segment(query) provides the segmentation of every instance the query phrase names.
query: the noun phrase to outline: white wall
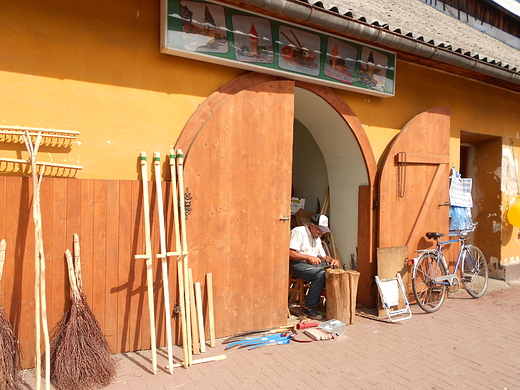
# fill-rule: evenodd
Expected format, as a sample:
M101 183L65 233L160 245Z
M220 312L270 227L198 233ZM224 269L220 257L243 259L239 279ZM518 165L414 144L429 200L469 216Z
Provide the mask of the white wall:
M326 168L330 190L330 223L336 246L339 250L342 262L350 267L350 255L356 253L358 230L358 186L368 184L368 177L362 154L358 144L350 128L331 106L318 96L306 90L295 88L295 117L308 131L321 151ZM310 172L306 181L308 187L316 186L317 188L322 186L326 189L322 181L323 169L318 168ZM310 155L317 154L311 149L308 156L305 151L295 151L299 154L303 152L304 156L293 156L295 161L307 159L311 165ZM299 129L295 133L295 137L303 131ZM304 139L306 136L298 135ZM301 179L299 175L298 179L299 183ZM324 191L321 187L318 191ZM320 196L320 201L324 194Z

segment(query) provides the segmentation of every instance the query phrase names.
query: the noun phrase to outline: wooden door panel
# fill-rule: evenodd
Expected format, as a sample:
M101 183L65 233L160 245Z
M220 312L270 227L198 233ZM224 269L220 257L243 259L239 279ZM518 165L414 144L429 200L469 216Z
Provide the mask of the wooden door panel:
M415 250L430 247L432 243L425 240L424 235L426 231L436 231L448 233L449 224L448 207L443 205L448 201L449 177L449 110L445 108L435 108L419 114L408 123L392 143L381 171L379 187L379 248L408 245L408 258L413 258Z
M291 181L292 147L292 129L294 114L293 81L278 81L258 84L246 90L241 91L230 97L212 114L198 133L190 148L185 160L185 183L192 196L192 210L187 223L189 258L195 280L203 281L206 273L213 273L216 330L218 338L241 331L280 325L286 320L286 307L288 269L289 223L280 220L281 215L290 215L289 205Z

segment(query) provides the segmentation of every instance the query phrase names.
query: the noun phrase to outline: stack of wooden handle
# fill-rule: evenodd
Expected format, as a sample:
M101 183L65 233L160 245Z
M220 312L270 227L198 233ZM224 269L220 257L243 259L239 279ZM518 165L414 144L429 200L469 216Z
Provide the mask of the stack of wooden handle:
M194 360L193 355L206 351L201 283L193 281L193 275L192 270L189 266L186 228L186 196L183 173L184 156L181 150L176 151L170 148L169 162L172 187L173 212L175 236L175 251L167 251L162 192L162 186L160 164L160 153L154 152L154 168L157 196L157 204L160 239L160 253L155 256L161 262L165 311L168 354L168 368L171 374L174 367L179 366L187 367L196 363L226 359L224 355ZM157 368L155 324L153 292L153 276L148 189L148 182L146 152L141 152L141 161L143 190L145 237L145 254L136 256L136 259L146 259L150 324L152 363L152 369L155 375ZM170 308L168 272L168 257L175 257L177 261L177 269L180 303L179 303L181 322L183 353L183 364L174 364L172 348L173 344L170 314ZM215 339L212 280L212 274L208 273L206 277L208 319L211 348L215 346Z

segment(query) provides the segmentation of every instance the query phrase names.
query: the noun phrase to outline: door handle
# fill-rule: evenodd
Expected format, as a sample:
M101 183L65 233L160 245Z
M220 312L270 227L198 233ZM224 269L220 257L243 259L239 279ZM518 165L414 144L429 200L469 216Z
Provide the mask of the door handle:
M280 217L280 221L286 222L290 221L290 216L288 215L281 215Z
M441 206L451 206L451 203L450 202L446 202L446 203L439 204L439 208Z

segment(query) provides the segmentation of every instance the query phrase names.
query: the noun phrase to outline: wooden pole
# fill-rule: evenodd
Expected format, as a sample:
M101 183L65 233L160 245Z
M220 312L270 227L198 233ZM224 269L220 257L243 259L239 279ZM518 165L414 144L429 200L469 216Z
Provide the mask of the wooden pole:
M204 323L202 305L202 300L201 287L200 282L195 282L195 294L197 313L198 325L200 344L200 349L202 353L206 352L205 340Z
M184 296L185 296L184 285L183 268L183 264L180 260L177 264L178 281L179 289L179 303L181 314L182 327L183 339L183 352L184 360L183 364L186 368L188 366L189 356L189 351L190 349L188 343L187 332L189 328L186 319L186 310Z
M45 166L43 166L40 179L38 177L36 157L42 138L41 131L36 134L36 138L33 145L30 133L26 130L24 136L24 141L30 156L33 186L33 219L35 231L35 297L36 313L35 317L36 337L36 354L37 362L36 373L41 375L41 368L40 357L41 353L40 344L40 327L41 325L44 337L45 367L46 389L50 390L50 340L47 319L46 302L45 263L42 228L40 197L40 184L45 170ZM38 390L40 389L40 378L38 377L36 386Z
M193 354L197 355L201 352L205 352L200 350L201 344L205 341L201 338L199 344L199 336L197 318L197 310L195 300L195 295L193 279L192 273L192 269L190 267L188 271L189 283L190 292L189 290L190 297L191 325L191 330L193 346Z
M184 292L183 263L182 264L181 248L179 212L179 201L177 185L177 176L176 172L177 168L176 163L176 155L174 149L170 147L170 152L169 159L172 187L173 212L174 218L175 240L175 244L176 252L171 254L172 256L177 255L177 271L179 294L179 301L181 321L182 340L184 361L184 365L187 366L188 360L188 349L187 326L185 309Z
M157 202L159 221L160 241L161 253L157 255L157 258L161 260L164 298L167 341L167 345L169 366L170 375L173 373L173 361L172 338L171 315L169 291L168 264L168 258L166 246L166 239L163 204L162 190L160 166L160 152L154 152L154 160L155 176L157 196Z
M193 359L192 364L206 363L205 362L219 361L227 359L227 356L225 355L220 355L216 356L199 359L194 360ZM175 364L176 367L180 367L182 365L180 364Z
M192 359L191 342L192 337L191 334L191 330L188 324L191 322L189 293L188 278L188 269L189 267L187 238L186 225L186 218L185 201L186 203L184 184L184 174L183 170L184 166L184 156L182 150L178 148L177 153L177 172L179 187L179 218L181 226L181 230L183 267L183 271L185 286L184 291L186 314L188 350L188 358L187 365L191 366Z
M145 231L145 255L136 255L134 259L145 259L146 263L148 303L149 311L151 348L152 360L152 371L155 376L157 372L156 334L155 327L154 300L153 293L153 275L151 247L150 224L149 197L148 183L147 164L146 152L142 151L140 156L143 198L144 225Z
M209 323L210 341L210 347L213 348L216 346L215 332L214 315L213 291L212 273L208 273L206 276L206 284L208 299L208 319Z

